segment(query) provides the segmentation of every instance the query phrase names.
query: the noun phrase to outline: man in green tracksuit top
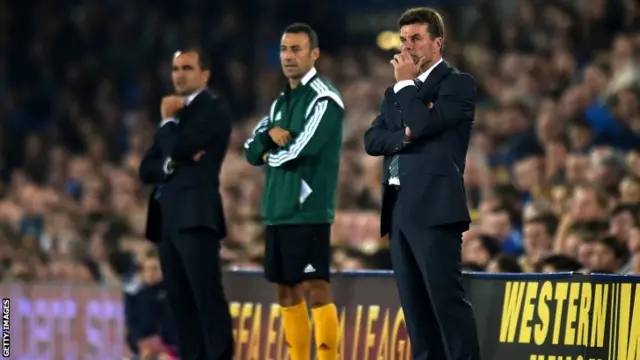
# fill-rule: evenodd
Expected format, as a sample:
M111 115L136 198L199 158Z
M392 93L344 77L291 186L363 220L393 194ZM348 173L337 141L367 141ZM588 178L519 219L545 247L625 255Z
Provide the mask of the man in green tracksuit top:
M318 77L314 64L319 55L317 35L308 25L297 23L286 28L281 41L280 55L283 71L288 80L288 85L272 104L269 115L258 124L245 144L246 159L253 165L266 167L266 178L261 207L261 215L266 226L264 271L267 280L277 284L277 297L282 310L283 325L291 360L310 360L311 332L306 296L310 302L315 332L317 360L337 360L339 323L336 308L332 300L329 283L331 257L330 230L334 215L341 148L344 106L338 92L325 80Z

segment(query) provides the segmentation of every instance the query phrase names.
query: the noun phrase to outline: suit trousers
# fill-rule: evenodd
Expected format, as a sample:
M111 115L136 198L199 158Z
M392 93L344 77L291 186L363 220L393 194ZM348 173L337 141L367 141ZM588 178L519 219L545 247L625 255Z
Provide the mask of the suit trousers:
M393 209L392 230L390 236L390 249L393 268L412 348L413 360L479 360L480 356L475 319L470 302L467 298L462 282L461 263L461 246L463 225L457 224L427 228L406 220L402 213L402 205L396 201Z
M161 263L169 304L174 316L178 332L180 359L185 360L229 360L233 358L234 345L232 331L232 324L228 304L223 290L220 257L220 241L211 229L203 227L173 232L163 237L158 245Z

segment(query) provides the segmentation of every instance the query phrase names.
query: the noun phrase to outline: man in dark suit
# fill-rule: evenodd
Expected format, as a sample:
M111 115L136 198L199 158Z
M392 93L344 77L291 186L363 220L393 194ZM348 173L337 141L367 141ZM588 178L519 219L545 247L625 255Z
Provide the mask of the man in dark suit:
M150 200L147 227L147 237L157 243L170 307L175 317L180 345L181 360L197 360L232 359L233 353L232 324L221 281L220 242L226 235L225 222L219 186L219 172L228 147L231 130L230 114L225 102L205 89L209 76L209 66L205 54L196 48L175 53L173 60L172 80L177 94L163 98L161 109L163 120L152 145L145 155L140 166L140 177L144 183L155 185L155 190Z
M412 346L413 358L421 360L479 360L478 340L473 312L462 285L461 268L461 238L470 221L463 184L465 161L475 109L476 88L474 79L470 75L458 72L442 60L441 54L444 38L444 26L442 18L436 11L426 8L406 10L399 21L402 52L391 61L397 83L386 91L380 114L365 134L365 146L367 153L373 156L384 156L384 186L381 225L382 236L390 236L390 251L399 293Z

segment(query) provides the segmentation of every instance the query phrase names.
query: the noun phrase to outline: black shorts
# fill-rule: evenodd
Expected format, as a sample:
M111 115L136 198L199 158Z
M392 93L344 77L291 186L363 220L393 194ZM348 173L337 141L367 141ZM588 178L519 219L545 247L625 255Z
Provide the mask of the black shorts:
M305 281L318 279L329 281L330 277L331 250L330 237L331 224L305 224L303 225L285 225L267 226L265 233L265 246L264 269L266 279L273 283L289 285L297 284Z

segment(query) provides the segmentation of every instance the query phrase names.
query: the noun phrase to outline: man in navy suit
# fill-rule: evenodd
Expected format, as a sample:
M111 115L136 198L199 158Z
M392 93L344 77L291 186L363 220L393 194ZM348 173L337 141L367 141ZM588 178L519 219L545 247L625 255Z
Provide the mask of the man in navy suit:
M470 221L463 181L465 161L475 109L476 89L475 81L470 75L456 71L442 60L444 26L442 18L436 11L425 7L407 10L399 20L402 49L392 60L396 84L387 89L380 113L364 136L366 152L373 156L384 156L383 183L384 189L381 222L381 235L389 236L391 256L400 297L412 346L413 358L419 360L476 360L480 357L474 315L462 284L461 267L461 234L468 229Z
M230 111L225 101L207 89L210 72L209 57L200 48L189 48L173 54L172 79L176 94L164 97L161 104L162 121L152 144L141 161L139 175L144 184L155 185L149 201L146 237L157 244L168 301L176 323L181 359L186 360L232 360L234 351L234 341L232 333L232 321L222 283L222 274L220 258L220 242L227 236L220 187L219 173L228 148L232 125Z

